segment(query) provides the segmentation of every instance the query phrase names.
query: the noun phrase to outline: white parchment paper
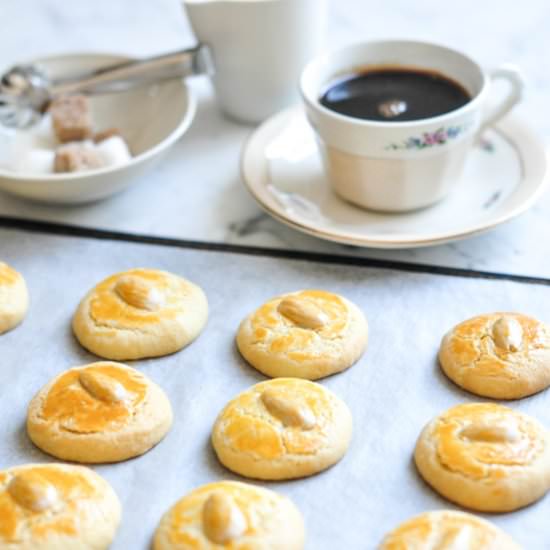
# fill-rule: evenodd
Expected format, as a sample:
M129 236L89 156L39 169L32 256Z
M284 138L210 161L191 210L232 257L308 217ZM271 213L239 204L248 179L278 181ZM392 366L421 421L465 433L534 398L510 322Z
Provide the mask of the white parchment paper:
M97 359L79 347L71 334L70 319L85 291L113 272L139 266L154 267L178 273L201 285L209 298L210 318L203 335L187 349L168 357L131 363L165 388L174 408L175 424L166 439L146 455L120 464L93 467L112 483L123 504L123 520L112 548L116 550L148 549L160 516L179 498L198 485L220 479L239 479L219 465L209 443L210 429L220 409L231 397L264 377L243 362L234 346L235 332L242 318L271 296L302 288L321 288L344 294L364 309L370 324L370 343L366 354L351 370L321 381L348 403L354 415L354 438L346 458L333 468L312 478L281 483L260 483L291 497L306 516L308 550L353 550L374 549L384 533L412 515L428 510L454 507L431 491L417 475L411 458L416 438L426 421L453 404L477 399L457 388L441 374L435 359L441 335L452 325L478 313L496 310L517 310L550 321L550 287L509 282L412 273L148 245L36 234L0 229L0 258L24 273L32 296L29 316L19 328L0 337L0 469L28 462L53 461L29 443L24 426L27 403L38 389L61 370ZM489 517L529 550L550 549L550 496L521 511ZM535 416L550 427L550 392L509 404Z

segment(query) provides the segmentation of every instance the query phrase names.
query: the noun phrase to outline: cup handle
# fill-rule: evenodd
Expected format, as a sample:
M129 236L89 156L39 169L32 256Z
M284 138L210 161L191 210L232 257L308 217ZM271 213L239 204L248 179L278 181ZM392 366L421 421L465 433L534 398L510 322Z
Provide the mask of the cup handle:
M498 79L502 79L507 80L510 85L509 91L504 99L497 105L491 108L483 117L478 135L482 133L487 129L497 123L503 117L522 99L525 81L517 66L505 64L492 71L489 76L491 83Z

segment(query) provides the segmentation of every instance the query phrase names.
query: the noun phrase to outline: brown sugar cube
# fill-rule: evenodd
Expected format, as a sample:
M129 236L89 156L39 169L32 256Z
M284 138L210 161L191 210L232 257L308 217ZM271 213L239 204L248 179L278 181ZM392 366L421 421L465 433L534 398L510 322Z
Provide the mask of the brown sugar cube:
M121 136L121 134L120 129L112 127L114 128L109 128L98 132L94 135L94 139L93 137L95 143L99 143L114 136Z
M57 138L62 143L83 140L92 137L92 123L88 99L84 96L80 95L64 96L52 101L49 110L51 114L53 128Z
M99 152L98 152L87 144L75 143L71 143L58 148L54 161L54 172L58 173L77 172L96 169L105 166L105 164Z

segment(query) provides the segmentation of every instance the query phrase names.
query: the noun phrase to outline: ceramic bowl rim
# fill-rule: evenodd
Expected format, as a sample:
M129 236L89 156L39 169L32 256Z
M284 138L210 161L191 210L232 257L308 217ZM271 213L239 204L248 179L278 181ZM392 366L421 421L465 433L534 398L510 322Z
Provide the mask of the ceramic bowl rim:
M173 145L189 128L195 116L197 105L197 99L183 78L180 82L187 96L187 108L177 127L158 143L152 147L135 156L129 161L123 164L85 171L70 173L62 173L42 174L14 171L0 167L0 179L8 179L19 182L23 185L27 183L32 184L40 182L58 182L80 180L91 177L117 173L135 166L139 165ZM137 57L121 53L96 51L55 54L42 57L25 60L21 63L41 63L73 58L103 58L115 61L129 61L137 58ZM173 82L179 82L176 78Z

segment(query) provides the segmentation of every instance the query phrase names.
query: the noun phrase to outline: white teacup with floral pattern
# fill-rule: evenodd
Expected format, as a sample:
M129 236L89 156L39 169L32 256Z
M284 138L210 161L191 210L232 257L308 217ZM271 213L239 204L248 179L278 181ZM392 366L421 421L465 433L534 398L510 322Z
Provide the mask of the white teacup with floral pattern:
M504 66L488 74L472 59L458 51L434 44L415 41L391 41L387 40L355 44L314 59L305 68L301 77L300 86L308 119L315 130L328 178L337 194L348 201L365 208L383 211L408 211L428 206L443 199L459 181L468 151L481 131L499 120L522 98L523 81L516 68ZM434 117L402 122L370 121L340 114L323 106L320 99L329 86L338 79L368 69L369 65L414 68L438 72L461 84L470 95L470 101L458 109ZM508 94L496 104L489 106L488 101L492 81L499 78L506 79L510 84Z

